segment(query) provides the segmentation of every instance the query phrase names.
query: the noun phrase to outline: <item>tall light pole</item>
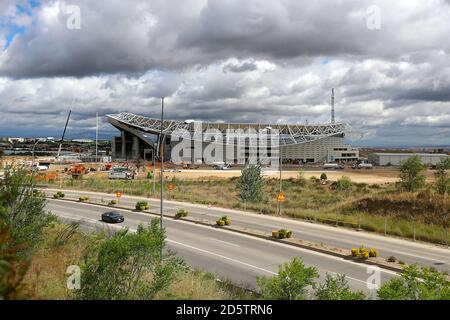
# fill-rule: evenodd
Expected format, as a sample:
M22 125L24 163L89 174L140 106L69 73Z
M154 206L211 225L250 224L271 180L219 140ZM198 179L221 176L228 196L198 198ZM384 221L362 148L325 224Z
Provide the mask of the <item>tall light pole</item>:
M163 172L164 150L164 145L163 132L164 110L164 97L162 97L161 102L161 114L160 135L160 143L161 147L160 156L161 163L160 172L160 225L161 231L163 228ZM160 254L160 258L162 261L162 246L161 249Z
M96 114L96 133L95 152L96 158L95 162L98 162L98 124L99 126L98 119L98 111Z
M279 172L279 192L281 195L282 191L282 158L281 147L280 149L280 155ZM278 215L281 215L281 202L278 202Z

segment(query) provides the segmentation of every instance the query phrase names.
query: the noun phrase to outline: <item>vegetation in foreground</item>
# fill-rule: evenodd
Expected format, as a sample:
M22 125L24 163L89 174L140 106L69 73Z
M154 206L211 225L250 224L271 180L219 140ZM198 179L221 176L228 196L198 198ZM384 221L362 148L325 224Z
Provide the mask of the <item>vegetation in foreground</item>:
M261 290L262 298L272 300L305 300L309 299L316 300L364 300L368 299L364 293L360 291L355 292L351 290L344 275L338 275L334 276L327 274L324 282L319 284L317 281L319 277L317 269L313 267L306 267L300 259L294 258L290 262L283 264L279 267L278 275L269 278L260 276L257 280ZM412 265L405 268L399 277L395 277L384 283L377 291L377 298L383 300L450 300L450 283L447 279L446 275L432 268L426 268L422 269Z
M88 234L80 232L78 224L66 225L57 224L54 216L44 211L44 199L29 187L27 175L22 172L7 173L0 186L0 299L204 299L247 299L256 297L243 290L237 288L228 283L218 284L213 276L187 270L183 261L165 248L165 230L159 229L157 218L146 227L141 224L135 234L125 229L110 235L104 233ZM346 300L356 300L367 299L363 292L351 292L344 275L326 276L324 283L317 284L318 272L314 267L307 267L298 257L280 266L278 275L271 278L257 278L262 298L294 300L303 299ZM378 298L385 299L419 300L432 299L450 299L450 285L446 276L433 269L420 269L415 266L406 267L401 276L385 283L378 291ZM67 266L80 266L79 288L74 291L68 289L68 284L77 284L76 278L69 281Z

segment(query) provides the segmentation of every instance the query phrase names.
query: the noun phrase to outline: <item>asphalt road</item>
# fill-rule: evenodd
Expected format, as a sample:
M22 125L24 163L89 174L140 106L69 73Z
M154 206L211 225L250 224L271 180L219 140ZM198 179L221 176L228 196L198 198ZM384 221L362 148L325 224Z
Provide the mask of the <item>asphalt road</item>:
M420 242L415 242L392 237L387 237L371 233L340 228L326 225L316 224L290 219L263 215L233 210L165 200L164 212L174 214L180 207L188 210L191 216L213 222L220 216L227 215L232 217L233 225L260 231L270 232L275 229L286 228L292 230L296 238L325 245L348 250L352 248L361 246L377 248L380 256L386 258L392 256L409 264L417 263L422 266L434 267L440 270L450 272L450 250L441 246ZM89 195L93 201L102 201L106 203L115 198L115 195L90 192L69 191L64 190L67 199L77 199L81 195ZM140 197L124 196L120 199L120 206L134 208L137 200L144 199L151 205L150 209L159 213L159 200ZM47 190L48 195L52 196L55 190Z
M375 290L367 288L367 281L369 277L367 265L323 254L257 238L234 233L224 230L198 225L184 221L168 219L164 221L168 239L168 247L181 255L190 266L214 273L222 279L228 279L238 284L251 288L256 288L256 276L272 276L276 274L279 264L289 261L292 257L300 257L307 266L314 266L318 269L322 280L326 273L335 274L346 274L351 288L355 290L361 290L370 296L375 297ZM48 200L47 209L60 217L83 222L87 224L100 224L109 226L100 221L101 214L109 209L100 206L56 200ZM146 214L117 209L125 216L125 221L122 225L135 229L139 224L148 222L153 216ZM396 275L392 271L380 270L381 283Z

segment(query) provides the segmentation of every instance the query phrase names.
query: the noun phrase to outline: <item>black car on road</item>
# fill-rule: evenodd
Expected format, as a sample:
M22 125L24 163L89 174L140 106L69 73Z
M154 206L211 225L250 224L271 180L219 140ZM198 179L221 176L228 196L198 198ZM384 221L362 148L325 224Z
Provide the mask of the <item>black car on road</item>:
M102 221L109 223L120 223L124 221L124 217L123 215L119 213L114 211L109 211L111 212L107 212L103 213L101 217Z

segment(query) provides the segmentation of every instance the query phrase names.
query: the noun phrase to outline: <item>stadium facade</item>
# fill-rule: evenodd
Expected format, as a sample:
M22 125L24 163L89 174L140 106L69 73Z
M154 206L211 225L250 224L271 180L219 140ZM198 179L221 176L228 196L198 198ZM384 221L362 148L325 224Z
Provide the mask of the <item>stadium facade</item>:
M279 158L280 152L283 160L296 161L307 163L340 162L350 162L359 160L359 151L344 142L346 134L352 129L347 123L333 123L314 125L245 124L221 123L211 123L192 121L164 120L163 125L163 133L161 138L161 120L124 112L119 114L107 115L108 122L120 131L120 137L112 138L112 158L116 160L130 160L140 158L150 159L154 154L156 158L160 158L162 149L164 154L164 161L194 163L207 162L203 154L220 145L221 152L213 151L214 161L222 161L229 164L234 163L248 162L251 157L264 165L263 159L272 158ZM250 142L256 140L256 147ZM174 154L180 154L175 161ZM182 142L184 148L179 148ZM160 148L163 142L164 148Z

